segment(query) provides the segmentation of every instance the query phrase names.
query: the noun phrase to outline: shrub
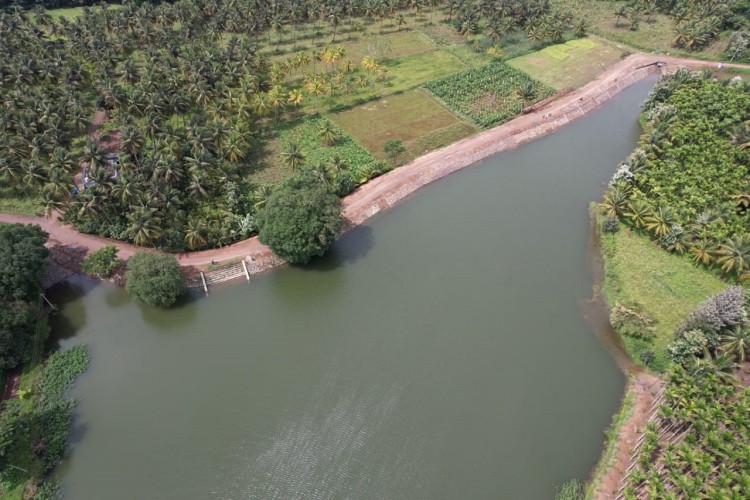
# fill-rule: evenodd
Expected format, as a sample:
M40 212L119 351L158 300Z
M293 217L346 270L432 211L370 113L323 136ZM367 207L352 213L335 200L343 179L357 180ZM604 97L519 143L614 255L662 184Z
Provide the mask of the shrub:
M87 256L82 263L82 268L84 272L101 278L109 278L115 270L120 266L120 262L117 258L117 248L113 245L109 245L98 250Z
M128 260L126 276L126 290L139 301L154 307L168 307L174 304L185 291L185 281L177 261L173 255L149 253L136 253Z
M688 331L683 334L673 343L668 346L668 350L674 362L683 365L687 364L693 358L702 354L709 344L709 340L704 332L696 329Z
M334 181L332 186L333 190L337 196L342 197L346 196L354 190L358 186L357 181L353 178L351 174L347 172L343 172L338 175Z
M616 217L607 217L603 219L601 224L602 226L602 231L606 233L614 233L618 230L619 226L619 218L615 216Z
M725 51L725 55L730 61L745 62L750 62L750 32L746 31L736 31L738 32L733 32L728 45Z
M322 256L338 236L342 225L340 200L320 179L314 172L303 170L299 175L286 179L268 198L265 208L257 216L260 241L270 247L276 255L292 263L307 263L313 256Z
M623 335L650 340L653 339L655 330L651 319L635 305L629 308L617 303L610 313L610 322L617 332Z
M677 336L691 330L700 330L707 334L710 342L708 347L712 349L716 347L712 341L722 329L736 325L744 319L745 313L743 308L745 300L743 287L738 286L731 286L700 303L688 316L685 321L678 329Z

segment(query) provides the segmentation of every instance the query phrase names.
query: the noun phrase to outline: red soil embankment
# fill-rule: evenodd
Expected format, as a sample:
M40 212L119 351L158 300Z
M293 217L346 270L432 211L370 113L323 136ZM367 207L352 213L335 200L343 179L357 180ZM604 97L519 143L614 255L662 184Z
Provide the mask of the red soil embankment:
M361 224L374 215L391 207L423 186L492 155L511 149L552 132L595 109L622 90L659 69L651 63L662 62L672 68L682 65L690 67L716 67L716 63L663 56L636 54L628 57L613 66L590 83L539 108L502 125L423 156L360 187L343 200L343 214L347 222L346 229ZM198 266L238 258L247 258L250 272L257 273L284 263L254 237L223 248L179 254L178 259L182 266ZM90 252L111 244L118 247L120 257L125 259L144 249L125 243L80 233L70 226L43 218L0 214L0 222L38 224L50 234L50 244L83 248ZM726 68L750 68L750 66L726 64Z

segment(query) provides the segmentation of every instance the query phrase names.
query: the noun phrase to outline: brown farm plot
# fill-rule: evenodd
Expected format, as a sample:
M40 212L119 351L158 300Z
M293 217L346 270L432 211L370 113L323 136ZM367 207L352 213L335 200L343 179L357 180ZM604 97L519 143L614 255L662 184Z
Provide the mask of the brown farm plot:
M476 127L462 121L421 90L413 90L393 95L332 115L333 121L379 159L387 158L382 148L388 140L401 140L407 150L398 158L403 161L415 158L427 151L447 145L476 131Z

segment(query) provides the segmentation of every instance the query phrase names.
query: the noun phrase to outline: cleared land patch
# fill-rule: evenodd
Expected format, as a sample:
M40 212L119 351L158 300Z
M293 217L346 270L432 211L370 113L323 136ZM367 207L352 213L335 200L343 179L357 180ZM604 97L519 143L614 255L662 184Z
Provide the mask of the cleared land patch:
M530 75L536 79L556 89L571 88L576 88L590 81L598 74L622 57L623 51L610 44L597 40L583 38L571 40L565 43L547 47L543 49L508 61L509 65Z
M407 150L397 158L403 161L412 159L430 150L447 145L476 131L476 127L460 120L421 90L413 90L400 94L391 96L333 115L331 119L371 152L377 159L384 159L388 156L383 151L383 146L390 140L401 140Z
M473 69L439 80L431 82L424 86L441 101L458 114L481 126L486 127L508 121L520 113L525 105L547 97L553 93L554 89L534 79L528 75L503 63L497 62ZM527 84L533 85L534 95L525 103L518 91Z

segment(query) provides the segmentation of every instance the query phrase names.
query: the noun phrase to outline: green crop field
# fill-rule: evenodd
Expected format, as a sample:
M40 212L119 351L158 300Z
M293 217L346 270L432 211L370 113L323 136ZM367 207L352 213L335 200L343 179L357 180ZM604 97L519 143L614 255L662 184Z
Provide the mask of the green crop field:
M552 88L535 80L528 75L501 62L491 64L470 70L446 78L428 83L425 87L450 108L460 115L468 118L478 125L485 127L508 121L520 113L524 104L517 91L525 84L532 84L535 92L532 101L543 99L555 92Z

